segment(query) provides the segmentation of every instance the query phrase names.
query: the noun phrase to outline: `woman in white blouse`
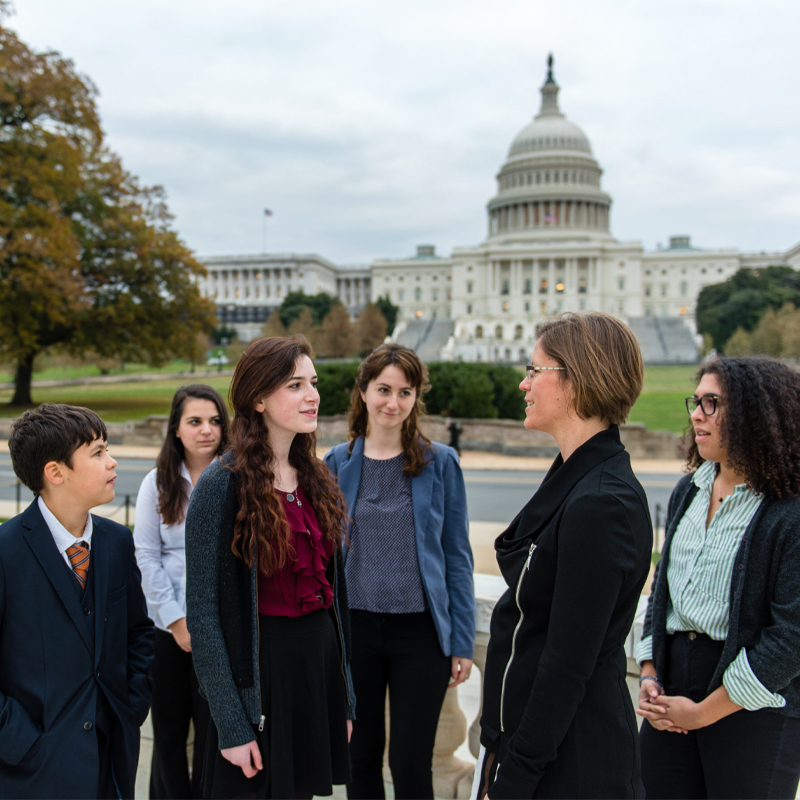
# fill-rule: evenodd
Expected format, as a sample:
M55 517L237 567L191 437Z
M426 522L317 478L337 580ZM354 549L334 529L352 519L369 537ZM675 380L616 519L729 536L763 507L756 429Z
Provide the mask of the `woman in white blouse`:
M150 615L156 625L155 657L152 670L154 685L151 715L154 737L149 796L152 800L201 797L200 783L209 713L207 702L200 696L191 658L191 641L186 622L184 521L190 495L202 472L227 447L229 416L224 401L217 391L206 385L195 384L181 387L173 398L166 437L154 469L145 476L137 498L134 536L137 559ZM190 779L186 753L190 719L194 725L193 765Z

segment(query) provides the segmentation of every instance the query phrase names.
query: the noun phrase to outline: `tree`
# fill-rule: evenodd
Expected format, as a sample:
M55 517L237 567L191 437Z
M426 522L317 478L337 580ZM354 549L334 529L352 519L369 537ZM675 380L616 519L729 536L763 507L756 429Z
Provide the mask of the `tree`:
M320 324L335 305L340 302L337 298L324 292L313 295L305 295L303 290L287 293L280 307L280 314L283 324L288 328L299 315L305 307L310 309L315 324Z
M781 357L793 359L800 359L800 310L792 308L793 312L786 320L783 329L783 333Z
M266 338L278 336L283 337L287 335L287 331L281 319L279 312L275 309L270 315L262 327L262 336Z
M0 7L0 278L0 356L16 364L16 385L12 405L30 405L34 358L48 347L77 355L93 353L102 359L144 360L157 365L185 350L186 339L213 327L213 304L201 297L193 277L206 273L170 228L170 218L161 188L143 188L122 166L120 160L103 145L103 135L95 104L96 90L89 80L76 73L72 63L53 52L35 53L3 24L4 8Z
M782 338L781 323L775 310L771 308L767 309L750 335L750 343L751 353L758 355L779 356L782 349Z
M743 328L739 327L729 339L725 346L726 355L733 357L746 356L752 354L750 339L750 335Z
M369 303L362 309L357 318L356 327L358 339L358 351L361 356L365 356L385 340L387 333L387 320L375 304Z
M356 332L345 307L339 302L332 309L323 321L321 334L317 349L320 355L332 358L345 358L351 356L356 352L357 346Z
M704 287L699 294L696 309L698 333L711 335L715 347L722 349L739 326L746 332L752 332L768 307L777 310L788 302L800 307L800 273L788 266L771 266L754 270L742 268L724 282Z
M388 296L378 298L375 302L375 304L381 312L386 320L388 331L390 334L394 331L399 311L399 306L393 305Z

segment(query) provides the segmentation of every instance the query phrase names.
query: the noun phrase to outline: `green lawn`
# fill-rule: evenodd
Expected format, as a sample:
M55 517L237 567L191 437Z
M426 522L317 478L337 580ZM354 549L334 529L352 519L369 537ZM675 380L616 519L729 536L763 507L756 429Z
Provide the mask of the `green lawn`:
M47 359L43 358L44 364L43 368L37 369L34 374L34 381L41 380L62 380L95 376L103 374L98 366L93 364L71 365L48 365ZM188 372L190 365L186 360L178 359L159 367L155 367L144 364L125 364L124 371L118 366L109 369L106 374L113 375L151 373L165 373ZM13 381L15 372L7 365L2 365L0 369L0 383Z
M226 397L230 381L229 377L206 376L203 369L193 375L187 374L181 378L161 381L47 388L33 388L34 402L63 402L91 407L110 423L143 418L149 414L167 414L173 394L179 386L193 382L209 383ZM652 430L670 430L680 434L688 423L683 399L694 391L693 377L696 366L662 366L646 368L644 391L631 412L630 421L645 423ZM6 405L12 394L12 390L0 390L0 416L17 416L19 409L9 409Z

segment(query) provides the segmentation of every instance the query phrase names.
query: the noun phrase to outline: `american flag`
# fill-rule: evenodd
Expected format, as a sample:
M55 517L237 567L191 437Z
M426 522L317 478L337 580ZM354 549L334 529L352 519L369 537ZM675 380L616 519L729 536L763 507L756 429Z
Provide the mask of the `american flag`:
M272 216L273 214L272 210L268 209L264 209L264 215L268 217Z

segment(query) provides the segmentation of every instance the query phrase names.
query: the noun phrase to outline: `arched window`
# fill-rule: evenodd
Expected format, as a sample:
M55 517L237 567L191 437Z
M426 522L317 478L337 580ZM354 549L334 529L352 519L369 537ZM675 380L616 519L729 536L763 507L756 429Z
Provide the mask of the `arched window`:
M495 338L499 340L503 340L503 328L500 324L495 327Z
M475 338L480 339L482 339L484 335L482 325L477 325L475 329Z
M514 332L514 336L515 340L521 340L523 337L523 326L518 324L515 328Z

